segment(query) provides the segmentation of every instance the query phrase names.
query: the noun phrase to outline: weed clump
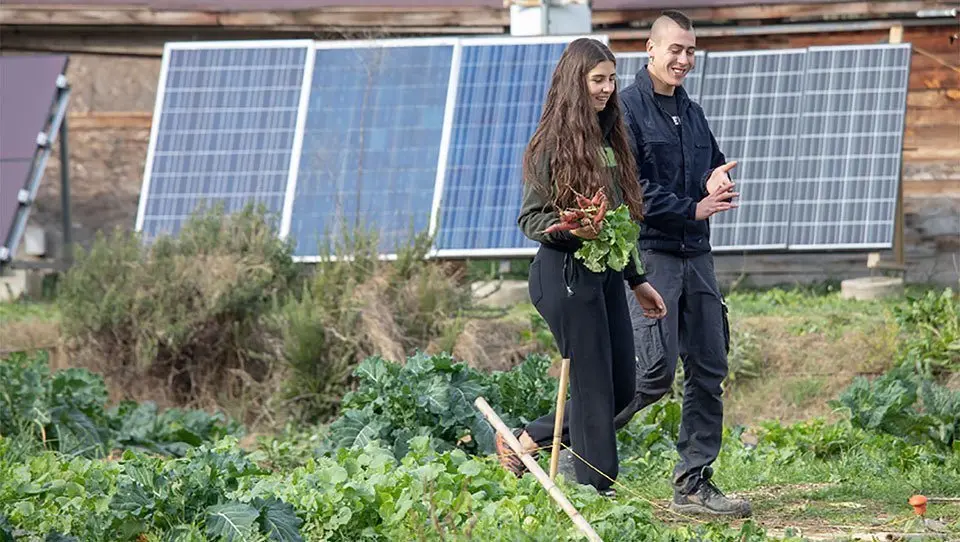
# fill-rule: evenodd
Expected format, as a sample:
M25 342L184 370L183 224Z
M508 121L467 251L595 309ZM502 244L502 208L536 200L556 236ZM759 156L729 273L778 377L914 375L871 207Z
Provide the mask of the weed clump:
M451 264L425 259L432 243L426 235L416 236L410 244L399 248L394 261L381 260L379 256L379 240L376 232L356 229L323 250L320 260L295 296L290 298L276 316L275 323L282 337L284 360L292 373L285 383L283 394L297 417L306 421L317 421L327 418L335 412L343 395L351 385L351 373L362 360L374 355L393 360L401 360L414 351L428 349L449 350L462 328L461 316L471 303L471 290L461 271Z
M176 237L162 236L147 246L137 234L116 232L111 236L100 235L88 251L79 251L73 266L63 277L58 298L64 335L79 362L101 372L129 397L148 397L168 403L209 406L246 400L262 401L255 391L271 377L272 360L277 358L279 343L272 334L263 332L265 321L277 300L285 297L296 281L298 272L292 259L292 246L277 237L273 221L260 209L248 206L244 211L227 215L220 208L191 218Z

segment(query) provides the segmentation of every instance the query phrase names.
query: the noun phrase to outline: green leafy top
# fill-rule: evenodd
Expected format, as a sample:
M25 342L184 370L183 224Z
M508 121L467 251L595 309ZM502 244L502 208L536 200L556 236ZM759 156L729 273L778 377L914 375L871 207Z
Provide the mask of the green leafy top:
M585 240L581 248L575 253L575 257L583 261L585 266L593 272L602 272L608 268L618 271L622 271L632 257L638 273L643 273L643 268L637 248L640 226L630 218L629 208L625 204L621 204L617 209L606 213L600 230L596 239Z

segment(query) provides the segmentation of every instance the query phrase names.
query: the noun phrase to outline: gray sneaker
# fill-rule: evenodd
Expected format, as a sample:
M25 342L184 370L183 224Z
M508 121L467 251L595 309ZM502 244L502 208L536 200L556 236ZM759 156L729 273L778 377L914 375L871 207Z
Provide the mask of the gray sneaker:
M676 512L683 514L697 514L716 515L737 518L743 518L750 517L752 513L750 503L746 499L726 497L709 479L702 479L691 493L684 494L675 489L671 509Z
M560 452L558 460L558 474L562 474L568 482L576 483L577 481L574 465L575 458L574 457L570 450L564 448Z

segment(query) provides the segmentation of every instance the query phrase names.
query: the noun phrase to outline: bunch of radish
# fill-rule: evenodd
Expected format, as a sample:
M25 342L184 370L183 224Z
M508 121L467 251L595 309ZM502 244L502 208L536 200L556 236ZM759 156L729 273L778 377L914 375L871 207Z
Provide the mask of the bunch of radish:
M609 201L601 187L592 198L587 198L574 190L578 208L569 208L562 210L559 214L561 221L545 229L543 233L552 233L562 231L570 231L585 227L590 228L594 234L598 232L606 213Z

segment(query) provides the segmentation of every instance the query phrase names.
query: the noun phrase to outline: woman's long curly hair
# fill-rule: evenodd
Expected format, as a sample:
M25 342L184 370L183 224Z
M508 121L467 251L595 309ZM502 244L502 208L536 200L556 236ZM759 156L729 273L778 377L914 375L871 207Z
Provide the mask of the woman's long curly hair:
M602 151L604 138L601 121L606 125L612 123L609 139L619 168L620 187L633 219L642 220L642 193L639 185L635 158L630 150L616 86L603 111L598 114L593 106L589 95L587 77L590 71L603 61L616 62L615 56L606 45L594 39L578 38L568 45L555 68L540 122L526 149L523 160L523 178L548 198L554 195L554 204L559 209L574 207L576 201L574 191L590 197L602 186L608 193L612 187L607 186L606 162ZM540 174L545 152L550 154L550 179L546 181Z

